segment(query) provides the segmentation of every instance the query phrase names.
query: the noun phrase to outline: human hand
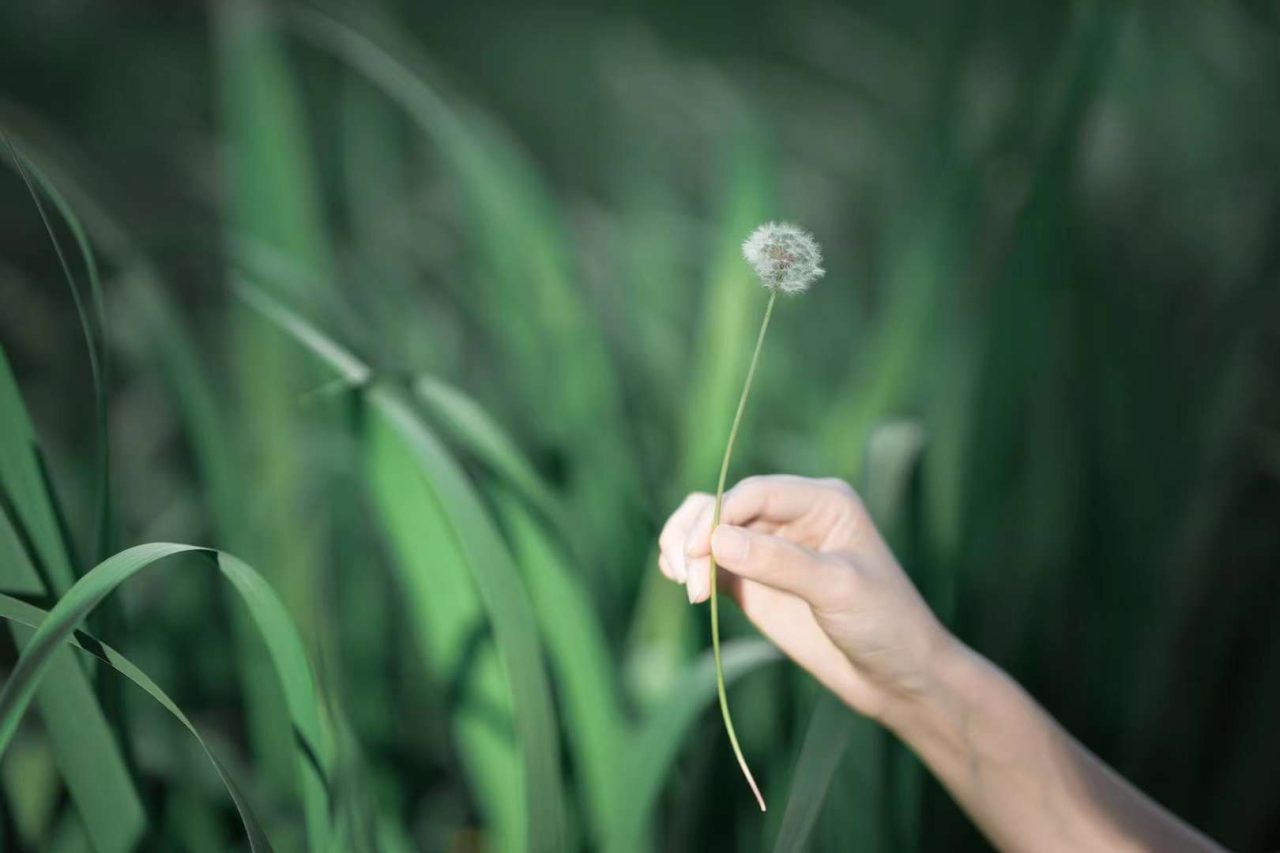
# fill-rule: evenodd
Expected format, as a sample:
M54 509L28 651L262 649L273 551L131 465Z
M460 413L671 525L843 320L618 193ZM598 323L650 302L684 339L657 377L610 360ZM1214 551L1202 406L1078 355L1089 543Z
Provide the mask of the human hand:
M757 628L777 646L854 709L876 720L925 691L933 675L935 663L954 641L931 612L875 528L856 493L842 481L773 475L747 478L725 494L720 525L712 532L713 495L691 493L666 523L659 540L661 571L670 579L685 584L691 604L709 598L711 554L719 566L718 587L732 596Z

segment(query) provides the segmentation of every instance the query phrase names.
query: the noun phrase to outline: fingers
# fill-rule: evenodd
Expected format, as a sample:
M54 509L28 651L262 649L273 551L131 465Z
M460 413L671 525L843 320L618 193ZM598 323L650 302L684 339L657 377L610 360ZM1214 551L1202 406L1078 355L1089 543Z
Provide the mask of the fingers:
M828 525L827 517L857 518L858 499L851 489L840 481L810 479L786 474L745 478L725 495L717 537L727 540L719 545L731 548L743 544L750 557L735 558L734 553L716 554L717 562L737 576L756 580L811 600L823 598L827 584L846 579L838 573L853 570L826 559L802 545L760 531L744 529L746 525L772 530L819 510L824 530ZM667 522L659 539L661 554L658 565L665 576L685 585L688 598L693 604L709 598L714 498L706 493L690 494ZM738 532L748 539L739 541Z
M791 522L811 511L817 502L828 501L837 496L853 499L854 493L845 483L832 479L817 479L788 475L748 476L725 494L721 522L743 527L752 521L763 520L778 524Z
M846 563L818 554L788 540L737 526L721 524L715 530L711 540L711 549L717 564L733 574L797 596L814 606L820 607L844 595L853 579L854 569ZM689 585L693 585L696 562L690 562Z
M817 506L834 499L856 501L856 495L847 485L837 480L820 480L788 475L752 476L741 481L725 494L720 522L744 527L756 522L764 522L774 526L787 524L814 510ZM686 548L688 554L694 556L709 554L714 500L704 504L702 510L692 524Z
M692 526L705 507L714 504L713 496L703 493L691 493L668 520L659 538L660 554L659 567L663 574L670 579L683 584L687 578L687 568L686 545Z

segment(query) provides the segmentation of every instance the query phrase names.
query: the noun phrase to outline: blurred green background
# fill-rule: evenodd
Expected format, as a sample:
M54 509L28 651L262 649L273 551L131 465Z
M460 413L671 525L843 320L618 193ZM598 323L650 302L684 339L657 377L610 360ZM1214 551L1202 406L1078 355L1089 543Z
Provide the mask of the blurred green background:
M211 545L250 563L271 586L257 587L232 559L177 555L130 580L91 614L81 645L107 643L181 706L248 804L243 822L200 745L159 703L93 657L60 651L0 766L0 844L10 850L236 849L256 826L277 849L982 850L965 819L889 735L837 708L729 612L731 697L744 748L772 806L761 816L735 768L715 707L706 616L656 573L655 534L685 491L711 489L764 298L738 252L759 222L786 218L813 231L826 250L828 277L778 312L733 471L841 476L858 486L924 594L956 634L1014 674L1073 734L1168 807L1236 850L1280 846L1280 266L1280 11L1265 2L909 2L441 4L21 1L0 5L0 123L19 154L0 171L0 577L5 619L49 608L102 558L143 542ZM0 641L7 680L31 632L15 622Z

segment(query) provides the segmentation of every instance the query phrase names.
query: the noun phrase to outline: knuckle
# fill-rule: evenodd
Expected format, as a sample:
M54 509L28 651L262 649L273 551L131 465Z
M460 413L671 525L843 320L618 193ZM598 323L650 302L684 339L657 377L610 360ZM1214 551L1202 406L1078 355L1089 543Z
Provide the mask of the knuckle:
M735 484L726 495L726 502L730 495L738 497L766 487L770 478L766 475L752 475L742 479Z
M843 504L856 520L866 519L868 515L863 498L851 485L843 481L837 481L838 486L833 487Z
M832 477L819 480L818 483L825 488L853 501L860 501L858 494L854 488L846 481L842 479Z

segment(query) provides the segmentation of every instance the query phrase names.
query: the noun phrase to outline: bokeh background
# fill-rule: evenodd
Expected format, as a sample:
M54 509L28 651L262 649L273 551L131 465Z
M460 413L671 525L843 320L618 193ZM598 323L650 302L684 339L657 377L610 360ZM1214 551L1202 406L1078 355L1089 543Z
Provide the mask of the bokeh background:
M143 542L213 545L249 562L282 600L289 618L266 618L202 556L172 557L127 582L90 617L89 630L150 676L192 719L277 849L963 850L985 845L944 794L885 732L838 709L730 613L731 698L746 752L772 806L760 815L734 767L714 704L705 608L690 608L655 569L655 533L685 491L711 488L764 298L738 254L740 241L763 220L798 221L824 244L829 274L812 293L779 306L733 474L779 471L846 478L860 489L925 595L956 634L1016 676L1071 732L1162 803L1233 849L1280 846L1280 226L1280 9L1268 2L960 2L291 4L23 1L0 5L0 122L16 149L0 172L0 369L1 450L0 592L46 610L101 558ZM197 742L159 703L85 655L48 681L0 763L0 836L6 849L231 849L247 843L235 806ZM15 627L0 641L7 680L30 629ZM311 663L279 656L294 636Z

